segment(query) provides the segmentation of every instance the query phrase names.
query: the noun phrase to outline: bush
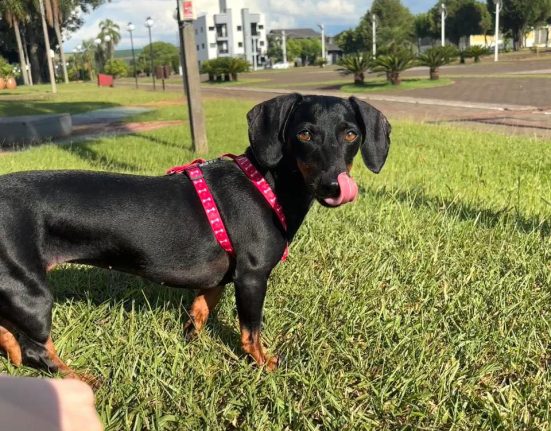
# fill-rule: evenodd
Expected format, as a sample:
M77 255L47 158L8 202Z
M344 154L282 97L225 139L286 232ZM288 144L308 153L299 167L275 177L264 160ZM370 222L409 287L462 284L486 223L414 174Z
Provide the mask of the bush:
M438 72L440 67L449 63L454 60L457 55L457 49L449 47L445 47L435 47L428 49L425 53L418 55L417 62L419 65L429 67L430 71L430 79L435 80L439 79L439 74Z
M464 51L464 53L465 57L469 58L473 58L475 63L481 62L480 61L480 57L490 54L490 50L488 48L480 46L473 46L468 49Z
M112 75L116 78L123 77L128 75L128 67L127 63L122 60L115 59L111 59L106 62L104 70L106 74Z
M393 54L383 55L376 58L374 62L374 66L373 70L376 71L385 72L388 80L391 84L396 85L401 84L400 73L415 66L413 55L408 50L400 50Z
M371 65L371 60L368 54L355 54L353 55L347 55L341 58L339 62L340 67L338 70L341 74L346 75L354 74L354 85L364 85L365 74L369 69Z
M13 77L14 75L14 71L12 65L9 64L7 60L0 56L0 77L3 78Z
M223 81L221 80L230 81L230 80L237 81L238 79L238 74L240 73L249 71L250 64L245 59L238 57L221 57L216 59L206 61L202 64L201 73L205 73L209 75L209 81Z

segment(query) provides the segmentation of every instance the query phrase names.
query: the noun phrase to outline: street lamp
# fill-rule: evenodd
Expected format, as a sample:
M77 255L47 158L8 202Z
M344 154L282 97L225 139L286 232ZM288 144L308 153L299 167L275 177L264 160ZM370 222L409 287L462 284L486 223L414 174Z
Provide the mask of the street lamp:
M153 68L153 53L152 42L151 29L154 24L153 18L149 17L148 17L145 22L145 26L148 28L150 45L150 67L153 84L153 89L156 90L155 76Z
M137 74L136 63L134 46L133 41L133 32L135 29L135 25L131 22L130 21L127 25L127 31L129 32L131 41L131 46L133 62L133 66L135 81L135 87L138 88L138 83Z
M373 12L371 17L372 23L372 54L373 58L376 58L377 47L376 42L376 38L377 24L378 20L376 15Z
M495 48L494 61L496 62L498 61L499 43L499 24L500 12L502 8L502 0L493 0L496 7L495 16Z
M324 64L325 56L325 33L324 24L318 24L318 26L321 30L321 41L322 59L323 63L321 64Z
M440 6L441 12L441 46L444 47L445 45L445 21L447 16L447 12L446 5L442 2Z

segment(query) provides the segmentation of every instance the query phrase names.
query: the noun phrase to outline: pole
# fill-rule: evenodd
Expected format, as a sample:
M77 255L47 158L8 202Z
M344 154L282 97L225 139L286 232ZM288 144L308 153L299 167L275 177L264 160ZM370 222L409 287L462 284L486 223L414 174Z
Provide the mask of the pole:
M325 60L325 39L324 24L322 24L320 25L321 31L321 44L322 56L322 60Z
M183 78L186 91L187 102L190 121L191 134L192 144L194 152L202 154L208 152L208 148L205 123L203 108L201 101L200 80L194 31L192 23L183 22L181 14L180 1L177 0L178 20L178 25L180 29L181 38L180 43L183 50L182 58L184 71Z
M253 35L252 40L252 46L253 64L253 71L257 71L257 53L256 40Z
M446 10L445 6L442 2L441 7L441 46L444 47L445 45L445 28Z
M131 42L131 46L133 61L133 67L135 82L135 87L138 88L137 68L135 54L134 46L133 41L133 32L129 30Z
M373 58L376 58L377 46L376 42L377 18L375 14L372 14L372 54Z
M149 35L150 47L150 66L152 79L153 85L153 89L155 92L156 88L155 75L153 60L153 50L152 45L151 28L152 27L148 26Z
M499 57L499 24L500 6L500 1L496 1L496 10L495 31L495 46L494 61L498 63Z
M286 40L286 34L285 30L282 30L282 49L283 63L287 63L287 57Z
M51 85L51 89L52 93L57 94L57 89L54 73L52 59L50 56L50 44L46 22L45 18L44 5L43 0L40 0L39 2L44 38L47 57L50 81Z

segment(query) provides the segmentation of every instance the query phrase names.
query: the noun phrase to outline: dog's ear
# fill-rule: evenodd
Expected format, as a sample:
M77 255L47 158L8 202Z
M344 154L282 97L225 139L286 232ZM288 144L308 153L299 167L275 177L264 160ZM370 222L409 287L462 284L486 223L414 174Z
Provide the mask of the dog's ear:
M361 145L361 153L365 164L372 172L377 173L382 169L387 157L390 145L390 138L391 126L384 115L378 110L369 104L352 96L349 100L356 110L359 118L363 127L363 141Z
M254 155L259 162L266 167L270 168L276 166L283 156L283 151L285 127L295 104L303 97L297 93L277 97L257 105L247 114L247 118L249 127L249 138L252 150Z

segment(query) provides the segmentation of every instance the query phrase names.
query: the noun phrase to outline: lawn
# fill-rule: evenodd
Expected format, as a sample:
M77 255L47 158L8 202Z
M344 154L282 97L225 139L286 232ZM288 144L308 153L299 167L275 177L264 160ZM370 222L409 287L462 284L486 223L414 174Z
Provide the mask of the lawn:
M372 175L358 160L352 172L361 188L360 201L334 210L315 205L290 249L290 259L276 268L270 282L264 317L264 337L270 350L285 356L280 370L270 374L253 367L240 351L237 320L231 285L205 331L191 343L184 342L182 328L193 293L160 287L134 277L82 266L64 266L49 274L55 297L53 338L62 357L78 370L86 370L104 380L97 393L97 407L108 430L337 430L452 429L456 430L549 429L551 425L551 352L551 142L443 126L395 122L390 155L381 175ZM168 167L192 159L188 132L180 126L154 132L69 145L45 145L0 157L0 172L69 168L106 170L161 175ZM247 141L245 114L252 104L244 101L210 100L205 105L211 156L245 148ZM104 94L104 99L119 105L155 95L130 92ZM141 119L183 117L185 108L168 106ZM0 371L16 375L41 375L29 368L14 369L0 358ZM95 97L83 90L81 103L95 103ZM12 101L14 111L23 102Z

